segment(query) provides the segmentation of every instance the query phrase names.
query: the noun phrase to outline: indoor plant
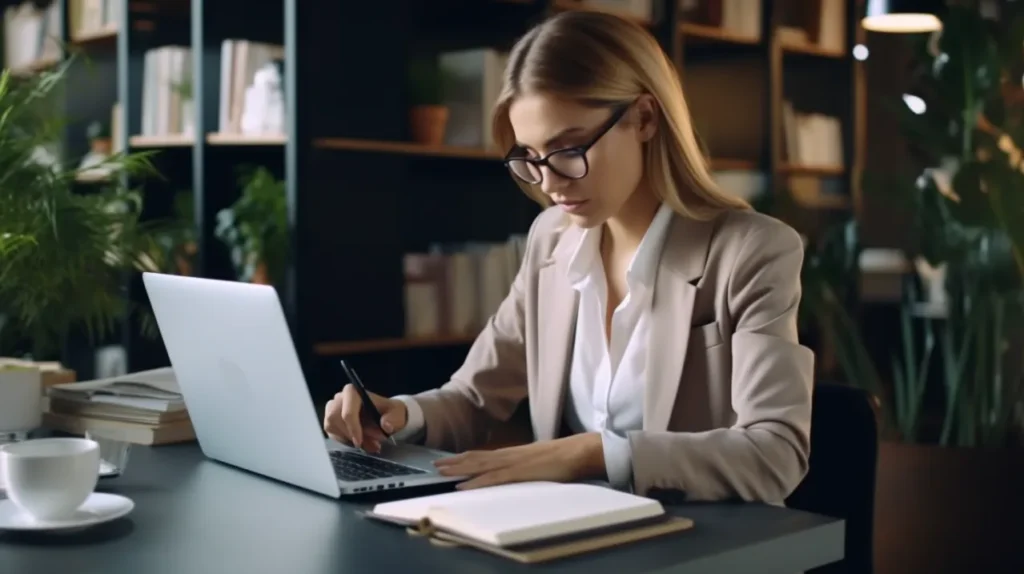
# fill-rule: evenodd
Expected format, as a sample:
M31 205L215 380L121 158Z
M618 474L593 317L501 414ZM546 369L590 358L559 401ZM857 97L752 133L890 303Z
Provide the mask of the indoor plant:
M218 213L216 236L227 246L239 280L280 286L286 268L288 245L287 208L284 182L278 179L264 166L253 169L244 169L240 177L241 194L233 204Z
M186 77L182 81L171 84L171 88L178 96L180 100L180 128L179 133L182 135L193 135L195 126L193 88L191 77Z
M194 194L189 190L180 190L175 194L173 202L173 217L156 236L156 245L158 250L154 257L155 265L165 272L188 276L193 274L195 257L198 251L197 242L197 233L194 216Z
M40 162L40 151L59 139L64 125L53 109L72 59L49 71L14 81L5 70L0 79L0 273L0 355L30 355L38 361L58 358L70 333L81 330L93 337L102 335L133 310L125 294L126 274L149 266L154 225L140 222L141 195L123 187L121 174L138 175L152 172L148 156L141 154L113 154L102 166L110 169L111 182L87 194L77 193L72 184L80 172L62 167L68 161Z
M446 129L450 113L448 107L444 104L440 66L436 56L418 56L411 58L409 66L409 84L410 106L409 116L411 137L415 142L427 145L440 145L444 143Z
M870 390L878 400L884 429L878 467L876 518L876 571L880 573L987 571L1022 565L1019 544L1005 528L1024 507L1024 461L1020 417L1024 386L1024 288L1024 174L1020 151L1024 130L1024 93L1020 81L1024 67L1024 21L1018 7L988 20L971 1L950 6L943 19L944 29L921 42L913 92L928 104L925 111L899 107L904 129L923 170L920 176L884 191L912 200L917 221L917 242L906 258L945 267L946 305L923 308L917 276L907 275L905 301L899 306L900 344L889 369L872 356L850 308L857 295L849 281L857 275L837 273L838 269L854 270L860 248L853 225L831 236L826 244L808 255L804 276L806 306L817 316L825 317L845 380Z

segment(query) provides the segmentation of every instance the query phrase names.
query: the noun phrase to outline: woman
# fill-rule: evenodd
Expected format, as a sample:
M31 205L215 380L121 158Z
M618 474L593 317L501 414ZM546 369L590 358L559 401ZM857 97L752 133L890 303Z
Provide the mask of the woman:
M640 26L599 13L568 12L544 21L521 39L511 52L493 122L497 138L508 152L505 164L530 196L550 207L537 217L529 232L524 260L506 299L475 341L463 365L443 387L413 396L371 398L382 415L381 427L396 438L461 453L437 462L440 473L468 477L461 489L528 480L607 480L615 487L649 495L656 491L679 491L689 500L746 499L781 504L806 473L809 450L813 353L798 344L796 325L803 247L798 235L785 224L750 210L747 204L718 190L702 157L674 67L651 35ZM331 438L375 451L384 437L376 425L360 418L361 400L348 386L327 405L324 427ZM496 424L508 420L522 400L529 400L534 443L491 451L477 451Z

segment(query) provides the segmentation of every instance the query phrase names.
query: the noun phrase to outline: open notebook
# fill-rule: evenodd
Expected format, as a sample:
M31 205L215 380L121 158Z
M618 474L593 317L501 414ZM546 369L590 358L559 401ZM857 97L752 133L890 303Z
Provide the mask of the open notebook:
M692 520L668 517L658 501L597 485L544 482L526 482L466 491L459 491L377 504L366 516L415 527L414 531L451 544L471 546L524 562L538 562L621 544L689 528Z

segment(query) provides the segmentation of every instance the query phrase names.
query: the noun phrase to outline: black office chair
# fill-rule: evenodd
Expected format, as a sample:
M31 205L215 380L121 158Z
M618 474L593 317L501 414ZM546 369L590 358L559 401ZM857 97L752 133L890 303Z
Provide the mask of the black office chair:
M814 386L813 407L809 471L802 482L786 501L789 507L843 519L846 523L845 560L813 570L808 574L870 574L873 570L873 518L878 450L878 433L876 413L871 395L864 390L845 385L820 382Z

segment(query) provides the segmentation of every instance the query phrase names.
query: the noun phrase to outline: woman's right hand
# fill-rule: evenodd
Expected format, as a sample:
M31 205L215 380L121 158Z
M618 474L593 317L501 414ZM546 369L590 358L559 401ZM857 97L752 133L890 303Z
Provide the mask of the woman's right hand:
M379 429L383 428L388 434L396 433L406 426L408 419L407 406L401 401L384 397L373 393L368 393L381 417L381 421L372 421L367 409L362 408L364 403L353 384L348 384L327 403L324 420L324 429L328 436L334 440L373 452L379 452L381 442L387 439Z

